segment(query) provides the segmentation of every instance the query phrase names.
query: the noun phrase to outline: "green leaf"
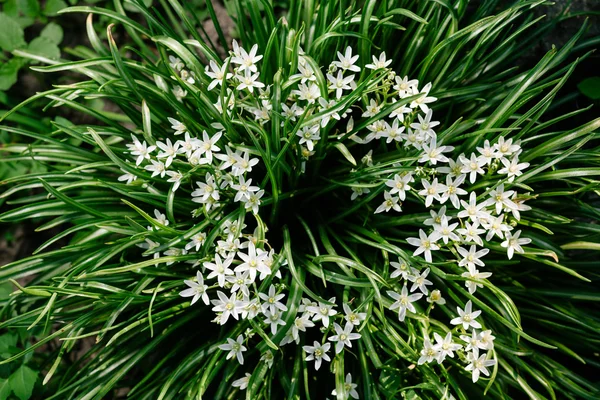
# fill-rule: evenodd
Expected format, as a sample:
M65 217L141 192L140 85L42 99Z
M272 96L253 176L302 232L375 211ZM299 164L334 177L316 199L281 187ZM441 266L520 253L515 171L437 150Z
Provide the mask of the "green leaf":
M8 282L3 282L5 283L0 284L0 301L8 299L13 290L12 284Z
M11 333L7 333L0 336L0 357L7 358L11 355L15 353L14 349L16 348L17 342L17 335Z
M60 59L60 50L56 44L44 36L41 36L34 39L29 43L28 47L28 51L33 54L37 55L42 56L49 59Z
M26 400L30 398L32 394L34 386L38 376L38 373L33 370L25 365L21 365L21 367L14 372L9 378L11 388L17 397L21 400Z
M21 47L25 46L24 32L19 23L9 16L4 13L0 13L0 49L9 52Z
M0 91L8 90L12 85L16 83L18 78L18 72L22 66L26 64L26 61L21 58L17 57L11 59L7 62L0 66Z
M578 88L580 91L582 93L593 100L597 100L600 99L600 77L596 76L594 77L590 77L585 79L578 84Z
M8 398L12 390L10 386L10 383L8 379L4 379L0 378L0 400L4 400Z
M51 22L45 26L45 28L41 31L40 36L45 38L56 45L60 44L63 39L64 34L63 33L63 29L57 24Z
M57 15L59 11L63 9L68 7L68 4L63 0L48 0L44 9L44 14L48 16L52 16Z

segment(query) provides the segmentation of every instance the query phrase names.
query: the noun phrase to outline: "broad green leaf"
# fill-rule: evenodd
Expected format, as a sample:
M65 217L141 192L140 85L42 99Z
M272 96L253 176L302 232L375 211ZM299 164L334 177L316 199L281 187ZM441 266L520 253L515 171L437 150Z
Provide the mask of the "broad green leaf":
M44 36L40 36L32 40L29 44L27 48L28 52L48 59L55 60L60 59L60 50L57 45L57 44L52 41Z
M52 22L45 26L45 28L41 31L40 36L45 38L54 44L58 45L62 42L63 38L63 30L60 25Z
M582 93L593 100L596 100L600 99L600 79L599 75L594 77L590 77L585 79L578 84L578 88L580 91Z
M15 371L12 374L9 378L11 388L16 396L21 400L26 400L30 398L32 394L35 383L38 377L38 373L33 370L27 366L23 364Z
M24 37L24 32L20 25L12 18L4 13L0 13L0 49L9 52L26 45Z
M17 82L19 69L26 64L26 60L19 57L16 57L11 59L7 62L0 66L0 91L8 90L13 85Z
M10 384L9 380L7 379L0 378L0 400L4 400L8 399L12 390Z
M68 4L63 0L48 0L46 3L44 10L44 14L48 16L52 16L57 15L59 11L63 9L68 7Z

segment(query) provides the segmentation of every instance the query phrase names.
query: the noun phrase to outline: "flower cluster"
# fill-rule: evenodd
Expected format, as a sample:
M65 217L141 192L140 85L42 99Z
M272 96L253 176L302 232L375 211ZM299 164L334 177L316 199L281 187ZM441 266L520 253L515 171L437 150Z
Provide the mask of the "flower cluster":
M520 144L504 137L492 144L487 140L472 153L453 156L454 147L443 144L444 135L438 135L435 130L441 123L433 119L433 105L437 99L431 95L432 83L421 86L417 80L398 76L388 68L391 62L384 53L363 67L371 73L362 81L356 81L362 70L351 47L339 52L323 74L311 58L301 52L296 69L288 76L289 96L274 107L270 88L260 81L258 46L254 44L249 53L234 40L231 55L220 63L211 60L205 71L207 92L219 92L214 108L232 118L267 124L277 115L282 126L295 133L291 147L301 161L298 166L304 173L308 162L321 148L324 152L332 144L345 142L348 149L363 153L361 165L354 164L353 172L369 171L380 162L370 142L396 147L399 157L409 161L391 163L391 169L379 169L382 173L367 174L372 180L347 182L352 189L351 201L359 201L373 189L383 193L383 202L370 212L377 214L393 211L401 213L409 196L432 210L416 237L409 237L406 243L416 247L412 258L402 255L390 264L393 268L387 293L392 300L389 309L398 312L399 322L420 312L414 304L425 296L431 307L446 303L440 290L431 290L430 264L443 254L454 257L470 294L474 294L492 274L478 270L486 265L482 259L490 252L486 244L498 237L510 258L530 241L512 230L521 212L530 209L512 186L528 164L519 161ZM207 242L208 227L196 230L187 243L164 250L166 256L189 255L194 267L198 267L195 278L183 281L188 287L179 294L191 298L191 306L201 300L215 312L215 322L222 325L234 320L257 320L248 331L217 347L243 365L248 340L260 329L283 338L277 345L298 344L310 328L324 332L323 340L302 346L307 361L313 361L316 370L361 337L358 331L367 314L351 307L350 302L342 302L343 314L338 311L335 296L328 300L303 298L301 307L288 308L281 267L288 261L271 247L264 236L266 229L257 227L252 234L245 232L244 214L251 213L258 217L261 204L271 198L258 184L256 170L262 170L257 150L242 143L224 143L228 133L219 122L199 131L193 122L168 118L171 130L183 139L148 142L133 135L127 147L136 167L166 179L174 193L183 185L195 185L189 197L201 207L190 211L193 217L204 215L218 230L219 236ZM494 337L478 320L482 311L473 311L469 300L450 323L457 326L452 332L433 332L434 345L426 334L418 364L435 361L440 364L457 351L466 351L467 369L475 382L496 361L490 358ZM179 74L179 82L195 85L199 79L189 72L180 60L170 56L170 67ZM350 98L359 85L367 85L369 94L355 122L357 99ZM170 221L157 209L155 222L149 231L165 229ZM163 244L146 237L146 255L161 256L155 249ZM496 178L497 184L483 189L475 184L481 176ZM349 373L346 382L346 395L359 398ZM132 185L139 179L135 174L127 171L119 180ZM275 356L269 349L260 357L271 368ZM232 383L241 390L247 387L250 374ZM188 92L175 85L173 92L181 102ZM237 213L230 207L237 203L243 205ZM332 129L338 123L345 122L345 129ZM456 343L454 333L466 344Z

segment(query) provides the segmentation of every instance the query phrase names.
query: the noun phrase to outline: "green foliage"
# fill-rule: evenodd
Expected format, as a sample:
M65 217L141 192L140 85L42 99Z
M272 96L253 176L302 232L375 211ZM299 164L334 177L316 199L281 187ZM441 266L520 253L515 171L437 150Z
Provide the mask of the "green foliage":
M335 388L342 400L346 373L352 373L362 398L456 399L488 398L599 398L596 355L600 329L597 258L600 242L598 196L600 190L599 119L589 118L585 109L563 112L566 85L595 42L584 37L586 26L562 48L550 51L531 70L516 69L520 57L558 22L537 20L530 9L543 6L542 1L486 2L448 1L288 1L276 9L267 1L234 0L226 2L244 48L257 44L262 55L261 78L269 86L273 109L269 122L257 122L246 114L253 96L235 99L246 108L231 115L216 108L228 105L226 82L209 92L205 68L210 60L220 63L219 52L230 45L210 1L206 8L215 28L217 40L208 39L186 3L170 0L150 9L142 1L115 2L115 10L95 7L74 7L63 11L101 15L113 22L104 41L88 19L91 49L70 51L75 60L53 60L21 45L19 58L48 64L31 68L48 74L79 73L82 81L54 87L2 116L8 121L37 99L90 116L93 122L75 124L58 117L47 130L6 123L1 129L12 136L35 141L32 146L15 139L1 149L0 163L45 165L42 169L13 174L2 182L7 203L0 217L5 222L37 221L40 232L61 228L28 257L0 267L1 280L33 276L33 281L3 303L1 328L39 327L41 340L19 353L13 351L5 362L18 362L41 346L61 338L44 381L53 398L101 399L116 395L117 388L128 388L131 398L324 398ZM335 139L363 133L370 124L387 116L398 106L385 107L369 118L359 118L387 76L363 69L352 93L328 110L312 109L292 124L280 108L298 83L290 77L298 71L300 48L313 68L320 93L328 94L326 76L319 66L329 64L347 45L359 52L361 66L384 49L395 72L432 83L436 115L442 116L437 140L467 154L485 141L508 137L521 141L520 159L531 164L513 185L533 209L507 221L534 242L511 261L497 241L485 244L491 251L485 263L493 278L473 280L482 286L475 295L467 291L451 245L429 263L411 255L414 249L407 242L430 216L421 196L407 197L401 214L375 214L386 178L416 166L416 152L374 141L374 165L362 161L367 152L355 144ZM273 265L283 276L278 288L286 292L286 324L290 326L303 297L322 302L334 296L368 314L357 330L362 337L316 373L301 346L280 346L285 330L272 335L263 323L245 320L217 327L210 322L216 315L200 301L193 305L178 295L198 269L188 262L212 260L210 244L222 238L222 227L233 221L255 227L259 244L268 238L279 255ZM203 180L207 170L174 161L185 175L177 192L163 179L135 166L127 149L132 133L152 145L173 136L167 116L183 121L191 132L216 132L215 123L225 127L219 147L230 144L262 160L252 179L269 193L257 215L227 204L217 212L197 207L189 198L195 182ZM484 326L496 335L491 374L472 385L462 352L443 364L417 364L426 335L463 329L446 324L468 300L485 315ZM390 262L400 258L413 266L431 268L430 278L444 295L448 304L421 304L400 323L385 293L402 285L391 277ZM334 122L324 129L313 158L302 160L297 132L302 128L353 107L356 125ZM36 383L31 370L21 364L17 377L0 380L0 393L8 387L20 398ZM237 335L246 335L246 364L240 366L217 347ZM486 195L501 182L492 167L470 188ZM198 253L164 253L185 244L202 231L208 235ZM84 357L73 361L67 358L79 341L92 337L96 343ZM170 56L180 57L187 73L195 72L193 84L171 64ZM245 395L230 384L248 372L250 376ZM350 202L351 188L374 191ZM126 171L138 177L129 185L117 180ZM273 369L261 358L269 350L275 359ZM152 217L154 208L165 212L164 221ZM43 41L61 38L50 28ZM270 277L254 289L267 292ZM135 43L125 48L123 34ZM211 299L218 288L211 283Z

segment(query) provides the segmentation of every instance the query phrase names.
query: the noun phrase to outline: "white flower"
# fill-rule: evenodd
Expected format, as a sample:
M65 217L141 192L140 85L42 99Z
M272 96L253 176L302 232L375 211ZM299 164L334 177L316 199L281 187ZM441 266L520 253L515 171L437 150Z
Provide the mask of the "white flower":
M404 126L399 126L399 120L394 118L392 125L384 121L385 130L381 133L380 138L386 138L386 143L390 143L393 141L401 142L402 138L402 132L404 132L405 128Z
M171 128L175 130L174 135L179 135L184 133L188 131L186 125L179 121L173 118L169 117L167 117L168 120L171 124Z
M302 128L302 130L296 133L300 138L299 145L306 144L309 151L313 151L315 142L320 140L319 125L313 125L311 126L306 126Z
M477 204L476 195L474 191L470 193L469 203L461 199L461 204L464 209L458 213L458 218L470 218L473 222L477 222L481 219L485 219L489 218L490 214L485 210L487 203L485 202Z
M237 162L232 165L232 172L234 176L239 176L252 171L252 167L259 163L259 159L255 158L250 159L250 155L248 152L244 152L240 155L234 153L234 156Z
M449 225L449 221L448 217L444 215L441 220L440 224L433 225L435 230L446 245L449 241L447 240L460 241L460 237L452 231L458 226L458 223L454 223Z
M265 302L262 305L263 312L266 312L268 310L273 314L277 312L277 310L283 311L287 311L288 309L284 304L279 301L285 297L284 293L277 294L276 290L274 285L270 285L268 295L263 293L259 293L259 297Z
M482 348L477 330L473 329L471 335L460 335L460 339L467 343L467 347L466 345L464 350L468 352L473 350L474 349Z
M141 142L132 134L131 136L132 138L133 144L126 144L126 146L130 151L130 155L138 156L136 160L136 165L140 165L144 159L150 159L150 153L156 149L156 146L150 146L148 147L145 141Z
M479 159L474 152L472 153L470 159L469 159L462 155L459 158L462 164L461 172L466 174L470 174L469 177L471 183L475 183L478 174L482 175L486 172L481 168L485 164L485 160Z
M521 245L525 245L531 243L531 239L527 238L520 238L521 230L518 230L514 235L509 232L506 233L506 240L501 243L501 246L507 248L508 259L512 259L513 255L515 251L522 254L525 253Z
M470 242L474 242L480 246L483 246L483 240L478 236L486 231L483 229L479 229L479 222L477 221L472 223L472 224L467 221L464 228L457 229L457 232L463 235L463 241L467 243Z
M411 189L410 183L414 181L412 174L408 173L402 176L395 174L392 180L386 180L385 185L391 188L390 195L398 194L400 200L404 201L406 197L406 191Z
M350 373L349 372L346 376L344 386L344 391L347 396L345 397L348 398L348 395L353 398L355 399L359 399L359 395L356 389L357 388L357 384L352 383L352 377ZM333 396L337 396L337 392L335 388L331 393Z
M264 194L264 190L261 190L255 193L251 193L248 198L245 202L245 206L246 210L252 210L253 214L258 214L260 203L261 205L261 200L260 200Z
M434 348L438 352L436 360L441 364L447 356L453 359L454 355L453 352L458 350L462 348L462 345L452 342L452 333L448 332L444 338L440 335L438 333L434 333L434 337L436 341Z
M247 71L256 72L257 68L256 63L264 57L261 55L257 55L258 45L255 43L248 54L242 47L238 47L239 51L231 60L231 64L232 63L240 65L237 71Z
M438 182L437 178L433 178L435 179L430 183L426 180L422 178L422 184L424 188L423 190L419 191L419 195L425 196L425 206L430 207L434 199L440 202L441 198L440 194L446 191L446 186Z
M386 68L392 63L392 59L388 60L386 60L386 55L385 51L380 54L379 58L378 58L373 55L372 58L373 62L374 63L365 65L365 68L374 70Z
M399 276L403 279L408 279L408 276L410 272L409 266L407 262L399 258L399 262L390 262L390 265L395 269L389 277L393 279Z
M397 76L395 79L395 84L393 87L393 89L397 90L400 98L404 98L410 96L416 92L418 83L418 80L409 80L407 76L401 78Z
M399 321L404 321L406 314L407 310L413 312L411 313L416 313L416 310L412 303L420 299L423 295L420 293L409 295L406 286L403 286L401 294L391 291L387 291L388 296L389 296L396 301L390 306L390 310L394 310L398 308Z
M393 209L398 212L400 212L401 208L399 204L398 205L399 198L392 196L388 191L384 191L384 202L376 209L375 213L380 213L384 211L387 212L391 209Z
M178 85L175 85L171 91L174 96L176 97L177 101L182 102L183 98L185 98L186 97L188 92L182 88Z
M206 183L200 182L196 182L199 188L191 193L192 201L200 203L204 203L208 201L209 197L215 200L219 200L220 197L215 179L210 173L206 173Z
M277 331L278 325L280 325L285 326L285 322L281 317L281 312L277 311L272 312L269 310L265 310L264 314L266 318L263 322L267 324L270 324L271 332L272 335L275 335ZM264 308L264 303L263 306Z
M313 104L321 95L319 88L316 84L311 82L307 85L302 83L298 85L298 90L293 90L291 93L298 96L299 100L306 100L309 104Z
M243 176L239 176L239 184L235 184L231 185L232 189L236 190L237 192L234 199L235 202L241 201L244 199L249 199L251 194L251 193L255 192L259 190L259 186L251 186L252 179L245 180Z
M199 144L199 140L196 138L192 138L188 132L185 132L184 140L179 140L175 143L179 145L181 149L181 153L185 154L188 159L192 156L193 152L197 149Z
M174 193L179 187L183 178L183 174L181 172L177 171L167 171L166 173L169 177L170 178L166 181L173 183L173 187L172 189Z
M434 136L429 143L424 143L422 147L423 151L422 156L417 160L421 163L429 162L433 165L435 165L439 162L447 162L450 160L442 153L451 151L455 148L452 146L437 146L437 140Z
M515 177L517 177L523 174L522 170L529 167L530 163L519 163L517 157L513 157L511 161L503 158L501 161L504 167L497 172L500 174L507 174L509 179L508 178L508 182L513 182Z
M438 351L432 345L430 340L428 336L424 337L424 342L422 350L420 352L420 357L418 361L418 365L422 365L422 364L431 362L438 357Z
M244 296L249 297L249 292L248 285L253 284L249 276L249 271L243 272L236 272L234 276L228 275L226 278L227 281L232 284L230 291L233 293L241 291Z
M457 310L459 317L454 318L449 322L453 325L462 325L465 330L471 327L477 329L481 329L481 324L474 320L481 314L481 310L472 311L472 304L470 299L466 304L464 311L457 306Z
M440 203L445 203L449 198L451 203L456 209L460 209L460 201L458 196L467 194L467 191L459 187L464 181L465 175L458 176L453 180L451 176L447 174L446 179L446 191L442 194L441 198Z
M317 100L319 101L320 109L319 111L326 111L338 104L335 100L330 100L329 102L323 98L321 97ZM338 121L339 121L341 117L340 116L337 112L333 112L326 115L321 118L321 122L320 124L324 129L331 119L332 118Z
M347 303L343 303L343 308L345 315L345 320L350 323L354 325L360 325L361 321L365 320L367 314L365 313L356 313L358 312L352 310Z
M404 122L404 115L410 113L412 110L408 107L405 105L403 105L396 108L389 114L389 118L393 118L397 119L401 122ZM397 102L397 100L396 99L392 99L392 104Z
M501 136L495 146L498 152L496 156L498 158L504 158L520 151L520 146L516 144L512 144L512 139L505 140L505 137Z
M465 367L465 370L472 371L472 379L473 383L477 382L481 372L486 376L489 376L489 372L486 368L495 365L496 361L494 360L486 360L487 352L479 356L479 351L476 347L473 351L473 354L471 358L471 363Z
M333 297L328 300L333 305L329 305L321 302L320 301L318 307L313 305L306 307L306 310L314 314L313 317L313 321L317 321L321 320L323 324L326 329L329 325L329 317L336 315L337 311L333 308L335 303L335 297Z
M381 106L382 105L379 105L375 99L370 99L370 101L362 115L365 118L374 116L380 112Z
M350 75L346 77L343 76L343 72L339 69L336 77L330 74L326 74L327 78L330 82L328 89L335 91L336 97L338 99L340 99L342 95L344 90L352 90L351 84L354 80L355 75Z
M432 291L427 299L426 299L428 303L435 303L441 305L445 305L446 301L442 296L440 290L436 290L438 289Z
M352 56L352 49L349 45L346 49L344 54L338 51L337 54L339 61L331 62L336 66L341 69L356 72L360 72L360 67L354 65L358 59L359 55Z
M249 381L252 375L249 373L245 373L245 376L239 379L235 380L232 384L233 387L237 387L241 390L245 390L247 387L249 383Z
M122 170L125 174L118 177L118 181L125 181L127 185L131 184L133 181L137 180L137 176L131 173L124 170Z
M269 350L268 350L261 356L260 360L264 362L270 369L273 365L274 359L273 353Z
M432 138L432 144L431 146L434 150L436 147L435 143L436 135L433 129L441 123L438 121L431 121L433 110L429 109L426 114L424 119L419 113L417 116L419 123L413 123L409 126L416 130L421 134L426 137ZM450 151L455 148L451 146L442 146L439 151L440 153ZM442 162L447 162L446 158L442 156L445 160ZM435 161L431 163L435 165Z
M476 269L474 265L468 265L468 272L464 272L461 276L469 279L477 279L479 280L488 278L493 274L489 272L484 273L480 272ZM465 285L471 294L475 293L476 289L484 286L471 280L466 280Z
M212 73L207 66L205 69L205 74L214 80L207 87L208 92L218 85L222 85L223 79L227 80L232 78L233 75L230 73L226 73L227 64L225 62L220 69L214 60L210 60L209 65Z
M194 154L198 156L204 156L207 164L211 164L213 159L213 152L219 152L220 148L216 144L223 134L219 132L214 135L215 136L210 137L206 131L203 131L203 138L197 142L197 148Z
M257 298L253 298L253 299L245 301L241 310L241 315L243 319L252 319L258 315L262 311L262 306Z
M191 250L189 249L195 248L195 251L199 251L200 248L204 243L206 239L206 233L199 232L193 236L192 236L191 240L185 247L186 250Z
M485 165L490 165L490 164L492 160L497 158L496 147L497 146L491 146L489 140L485 140L484 142L484 146L482 147L476 147L477 151L481 154L479 157L482 161L485 161Z
M307 81L316 81L316 77L310 65L306 63L305 64L299 63L298 64L298 69L300 73L290 76L290 80L295 80L293 79L301 78L301 83L305 83Z
M254 88L262 88L265 86L263 82L258 81L259 75L258 73L252 74L251 70L246 69L243 76L237 74L236 77L239 82L238 86L235 88L238 90L248 89L252 93L254 92Z
M212 309L213 311L222 313L219 319L219 322L222 326L226 323L230 316L237 320L238 319L238 315L246 304L242 301L237 300L237 294L233 293L229 299L223 292L219 291L217 292L218 300L211 300L211 302L214 306Z
M418 270L412 267L412 273L408 275L408 280L414 283L413 284L410 289L410 292L413 292L418 289L427 296L428 292L426 285L432 285L432 282L426 279L430 271L430 268L425 269L420 275Z
M303 349L308 355L305 360L308 361L315 360L315 370L319 369L323 360L327 361L331 361L330 357L327 354L331 346L330 342L322 345L319 342L315 341L313 346L303 346Z
M463 165L460 161L456 161L452 159L448 159L448 165L436 168L437 172L448 175L448 177L462 177L466 177L466 174L462 173L462 169Z
M360 196L370 193L370 189L368 188L358 186L354 186L351 188L352 192L351 199L352 201L359 197Z
M408 238L407 241L410 245L417 246L419 247L414 251L413 255L416 256L423 253L426 261L428 262L432 262L432 258L431 251L439 250L440 247L435 243L439 238L439 234L435 231L428 236L421 228L419 231L419 238Z
M249 242L248 245L247 253L239 252L237 254L240 259L244 262L235 268L236 273L237 272L249 271L250 275L250 279L254 282L256 278L257 272L260 272L269 275L271 272L270 268L264 263L267 253L263 252L257 252L255 246L253 242ZM273 286L270 287L274 290Z
M164 163L159 161L151 160L150 159L151 165L147 165L143 168L148 171L152 172L151 178L152 177L159 175L163 179L166 173L166 167Z
M185 64L178 58L171 55L169 55L169 63L170 67L177 71L179 71L185 68Z
M429 91L431 90L432 84L428 83L422 88L420 92L422 95L410 104L410 108L414 108L419 107L422 112L426 113L429 111L429 107L427 104L434 102L438 99L429 95Z
M296 104L298 103L293 103L289 108L285 103L281 103L281 108L283 116L284 116L292 122L296 121L296 117L302 115L304 112L304 108L301 107ZM281 121L281 126L285 126L285 121Z
M479 347L482 349L485 349L489 350L493 349L494 345L493 340L494 342L495 336L492 335L492 331L490 330L486 330L481 332L480 331L479 338L480 343Z
M488 200L488 204L495 205L496 213L500 214L504 206L505 208L512 209L517 208L517 205L510 199L516 192L512 190L504 191L504 184L500 184L495 190L490 191L490 199Z
M164 226L168 226L169 224L169 222L165 214L163 214L158 210L155 209L154 212L156 222Z
M220 286L223 287L225 286L226 276L233 275L233 271L229 267L233 261L233 257L228 257L223 261L219 255L220 254L215 254L215 262L204 262L203 264L204 268L209 270L212 272L206 277L209 279L216 277Z
M308 318L311 318L307 315L303 315L300 317L296 317L293 325L291 331L291 336L295 341L299 341L299 331L306 332L306 328L314 327L316 325Z
M204 285L203 277L200 271L197 271L196 278L197 282L189 280L184 280L184 283L190 287L180 292L180 297L192 297L191 306L201 298L206 305L209 305L209 298L206 292L208 286Z
M495 235L502 239L504 238L504 232L508 232L513 229L508 225L504 223L504 214L500 214L499 216L495 217L491 216L487 220L482 222L484 227L487 229L486 241L490 241Z
M476 251L476 245L471 245L468 251L464 248L459 246L457 250L463 258L459 262L459 266L465 266L468 268L475 267L475 265L482 266L486 266L484 262L479 259L488 254L490 250L486 248Z
M335 342L335 351L337 355L343 350L344 346L350 347L351 349L352 346L350 341L360 339L361 335L357 333L352 333L354 326L351 322L347 322L343 330L340 325L334 322L334 327L336 334L328 338L329 341Z
M434 210L430 210L430 212L431 218L426 219L423 223L424 225L429 226L433 226L440 225L443 218L444 218L446 211L446 206L442 206L438 212Z
M238 361L242 365L244 361L242 353L248 349L243 345L244 339L242 335L239 335L236 340L230 339L232 338L227 338L227 343L218 346L218 348L225 351L229 351L225 359L230 359L236 356Z

